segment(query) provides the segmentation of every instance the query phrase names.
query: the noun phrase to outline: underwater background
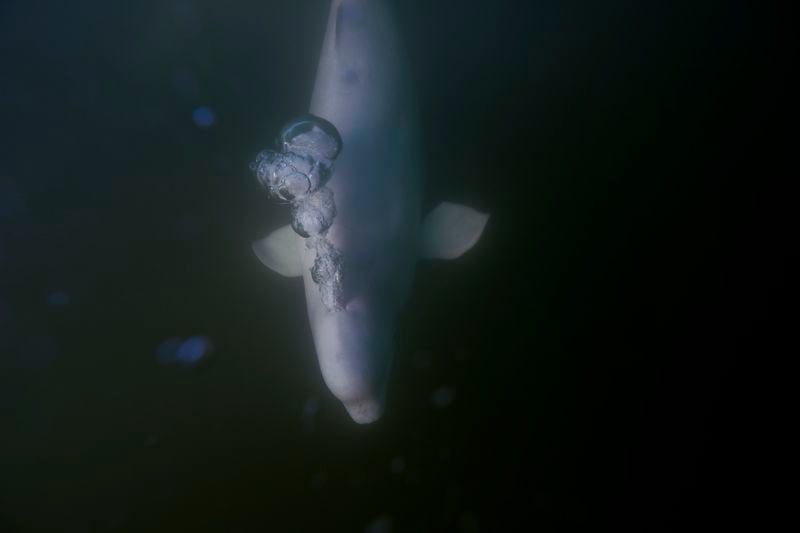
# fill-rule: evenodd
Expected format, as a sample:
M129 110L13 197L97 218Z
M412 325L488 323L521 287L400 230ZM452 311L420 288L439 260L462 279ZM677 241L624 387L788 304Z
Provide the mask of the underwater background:
M308 327L302 285L267 271L252 254L249 242L290 221L288 210L268 202L247 166L288 119L307 110L328 8L324 0L66 2L0 1L0 531L244 531L384 532L560 530L589 525L652 531L765 523L788 501L769 477L782 469L779 407L787 390L776 383L790 325L787 256L796 252L796 236L789 231L793 204L782 180L796 178L796 136L783 133L797 123L791 8L751 2L410 0L396 3L419 92L428 180L425 210L447 199L492 213L481 242L457 262L422 262L400 324L385 417L370 426L355 425L321 380Z

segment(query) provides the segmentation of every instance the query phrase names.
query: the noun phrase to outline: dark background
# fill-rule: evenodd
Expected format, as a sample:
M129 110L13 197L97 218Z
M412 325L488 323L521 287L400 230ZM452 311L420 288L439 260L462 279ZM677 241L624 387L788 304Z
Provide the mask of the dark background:
M663 532L746 524L763 526L788 504L779 480L790 478L781 450L795 419L779 413L787 398L780 362L796 350L784 257L796 251L796 235L789 230L793 198L783 183L796 178L796 107L788 81L795 63L792 12L757 2L405 1L399 10L419 88L429 181L426 208L446 199L492 212L480 245L456 262L420 264L413 296L399 326L397 356L385 418L372 426L355 426L321 381L306 321L301 283L268 273L251 255L248 242L289 221L287 211L265 201L246 165L287 119L306 110L328 6L326 1L2 1L0 7L0 531L491 531L562 530L577 524ZM210 338L215 350L195 366L160 364L156 351L166 338L199 336ZM202 105L214 115L210 127L193 122Z

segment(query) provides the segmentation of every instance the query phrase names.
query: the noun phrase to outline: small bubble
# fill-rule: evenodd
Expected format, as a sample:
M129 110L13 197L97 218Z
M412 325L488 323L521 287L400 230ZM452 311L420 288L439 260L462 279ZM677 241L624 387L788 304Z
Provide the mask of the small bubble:
M332 190L326 187L324 187L304 201L294 204L292 210L292 227L298 234L304 237L317 236L324 234L331 226L336 215L336 210Z
M194 124L201 128L207 128L211 126L215 123L216 119L214 111L210 108L206 106L199 106L193 110L192 117Z
M264 150L258 154L255 161L251 164L251 168L256 174L257 179L261 185L274 199L284 202L289 202L302 199L318 188L322 179L315 161L307 156L291 153L280 153L269 150Z
M454 391L451 387L445 386L441 386L435 390L433 394L431 399L433 404L436 408L443 409L451 405L454 399Z
M280 177L277 186L277 195L282 199L286 201L291 201L302 198L311 190L311 184L309 176L300 172L292 171Z
M272 195L277 179L276 173L277 171L277 166L282 155L272 150L264 150L259 153L249 168L254 172L259 183L266 191Z

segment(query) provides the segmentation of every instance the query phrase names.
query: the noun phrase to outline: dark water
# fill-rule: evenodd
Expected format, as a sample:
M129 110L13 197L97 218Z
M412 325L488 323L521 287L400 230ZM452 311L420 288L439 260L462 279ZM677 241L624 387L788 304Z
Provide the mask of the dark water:
M0 18L0 531L556 531L580 524L662 531L770 520L785 502L769 474L782 471L779 368L788 321L785 256L796 252L796 237L789 232L792 198L780 182L795 176L796 135L783 133L798 117L788 80L796 61L789 10L736 2L406 1L399 9L418 81L430 179L426 208L446 199L491 211L492 218L480 244L458 262L422 264L400 330L386 416L374 426L356 426L323 385L313 353L299 282L275 277L252 258L249 241L288 221L288 211L272 206L260 193L247 165L287 119L306 110L327 9L325 1L199 1L86 2L1 2Z

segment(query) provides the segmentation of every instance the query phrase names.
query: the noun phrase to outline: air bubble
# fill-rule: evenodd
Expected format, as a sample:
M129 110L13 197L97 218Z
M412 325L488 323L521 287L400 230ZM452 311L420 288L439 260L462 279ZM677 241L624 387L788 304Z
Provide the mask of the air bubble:
M299 172L292 172L280 178L276 187L278 197L286 201L291 201L304 197L308 192L310 188L310 182L307 175Z
M331 226L336 215L336 210L333 198L333 193L331 189L324 187L303 201L295 203L292 208L292 226L295 231L303 237L318 236L326 232Z
M260 184L272 197L280 201L289 202L298 200L318 189L330 173L321 173L318 163L308 156L294 153L280 153L269 150L265 150L258 155L255 161L251 166Z
M291 151L307 154L319 161L323 160L332 161L337 157L342 147L342 139L335 126L326 120L309 114L298 117L287 124L280 133L279 141L286 151Z
M276 179L277 162L281 154L271 150L264 150L258 154L255 160L250 166L251 170L254 172L259 183L266 191L271 192Z
M326 308L333 311L342 309L344 257L340 251L324 238L316 237L308 240L307 246L315 250L316 254L315 262L311 269L312 280L318 285L322 301Z

